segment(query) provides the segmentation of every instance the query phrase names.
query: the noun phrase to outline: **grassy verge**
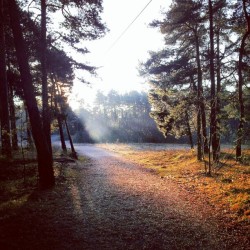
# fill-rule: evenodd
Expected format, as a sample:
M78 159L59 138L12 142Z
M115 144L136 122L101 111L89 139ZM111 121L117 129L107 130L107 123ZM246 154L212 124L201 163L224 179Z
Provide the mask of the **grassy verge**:
M135 144L101 144L99 146L122 155L129 160L137 163L144 167L152 170L163 178L171 179L192 191L200 192L206 195L215 208L223 210L227 215L239 221L250 222L250 150L244 150L244 164L236 163L231 151L227 150L223 151L221 161L222 165L219 169L215 169L211 177L205 176L204 171L205 167L203 162L198 162L196 159L196 153L189 149L180 149L156 150L158 151L146 149Z
M37 187L38 180L36 159L35 158L34 152L23 152L19 151L15 153L13 159L9 160L4 158L0 158L0 217L3 218L7 217L16 212L14 211L24 205L27 201L29 196Z
M23 206L28 202L31 195L35 192L37 192L38 186L38 171L36 157L36 152L31 150L27 151L26 149L23 153L21 150L14 153L13 159L9 160L2 157L0 157L0 220L13 215ZM57 182L61 179L65 178L65 174L72 176L71 169L66 173L64 173L64 167L69 163L59 163L55 161L54 164L54 172ZM54 147L53 152L54 158L66 157L66 155L62 155L62 153L59 147ZM84 162L86 159L82 157L80 161Z
M69 236L69 231L74 229L75 218L67 211L74 211L74 207L72 200L71 187L75 185L75 180L79 174L78 163L63 161L54 161L54 171L56 179L56 184L54 188L49 190L40 190L38 187L38 181L37 164L35 158L35 152L26 151L24 160L21 152L16 152L13 160L7 160L0 157L0 243L1 249L65 249L64 244L64 239ZM61 155L61 150L58 148L53 150L55 159L69 159L65 155ZM74 245L70 242L71 246L65 248L73 249ZM67 206L68 210L64 211Z

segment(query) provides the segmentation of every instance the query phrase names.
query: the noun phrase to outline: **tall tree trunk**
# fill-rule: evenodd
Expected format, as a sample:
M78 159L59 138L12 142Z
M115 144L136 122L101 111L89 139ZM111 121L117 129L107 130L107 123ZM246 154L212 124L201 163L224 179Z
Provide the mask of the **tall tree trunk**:
M13 87L11 83L9 83L9 97L10 115L11 132L12 148L13 150L17 150L18 148L18 140L16 124L16 116L14 100L13 101L14 96L13 91Z
M10 159L12 155L11 148L10 131L9 114L8 91L7 79L6 70L6 60L5 39L4 25L3 6L3 0L0 0L0 109L1 131L2 153L2 154L8 157Z
M216 162L219 160L217 150L218 152L217 134L216 127L217 129L216 118L216 91L215 74L214 59L215 55L214 50L214 37L213 16L213 10L212 1L210 0L208 1L209 7L209 21L210 49L210 71L211 91L211 104L210 125L210 131L211 139L212 151L213 161ZM211 169L209 169L209 174L211 174Z
M203 92L203 87L201 88L202 92L201 109L201 118L202 128L203 144L203 149L205 154L209 153L208 139L207 134L207 127L206 123L207 125L206 118L206 113L204 101Z
M66 143L65 144L65 139L63 131L63 125L61 116L58 112L57 117L57 118L59 129L61 144L61 145L63 152L65 152L66 154L67 150Z
M218 161L220 157L221 144L220 146L220 142L221 126L220 116L221 114L221 70L220 51L220 28L218 28L216 36L217 49L216 58L216 69L217 83L217 87L216 92L217 90L216 99L216 105L217 123L216 121L217 131L216 135L217 143L217 149Z
M53 85L52 86L52 90L53 98L51 98L51 100L54 99L54 103L56 115L59 129L60 139L61 143L61 147L63 151L63 152L67 153L67 149L65 141L65 139L63 131L63 121L62 114L60 112L58 105L58 96L56 94L56 87L57 86L58 92L60 92L59 87L56 83L56 80L55 80L52 75L50 78Z
M46 0L41 0L41 40L40 38L41 44L41 63L42 83L42 107L43 127L44 133L46 138L49 149L52 153L51 138L50 117L50 111L48 101L48 92L47 71L47 67L46 63L47 57L47 43L46 39L47 33L46 23L47 25L46 18L46 11L47 7L46 4Z
M239 77L238 84L238 98L240 110L240 117L237 134L236 151L236 159L237 161L241 161L242 155L242 151L241 146L242 142L243 132L245 120L245 109L243 97L243 88L244 82L243 75L242 70L243 72L243 56L245 51L245 47L246 41L250 34L250 16L249 16L247 11L246 0L242 0L243 6L243 10L244 14L247 24L247 29L242 39L240 48L239 53L239 58L238 73Z
M8 0L9 13L10 17L11 26L13 33L16 52L19 67L21 76L21 86L24 92L24 96L28 111L32 130L33 137L37 152L38 164L39 180L41 188L48 188L53 186L55 182L54 174L53 169L53 160L51 151L50 151L42 129L42 121L39 112L35 97L33 84L32 83L32 78L28 62L28 53L26 45L23 36L20 23L20 15L19 8L15 0Z
M25 104L24 109L25 107L25 116L26 122L25 120L26 126L26 131L27 147L30 149L34 148L33 147L32 135L31 132L29 119L28 114L27 106Z
M77 159L78 158L77 155L76 151L75 151L72 139L70 133L68 126L68 124L66 118L65 119L65 123L68 136L70 142L71 150L72 153L71 154L73 158Z
M60 110L59 110L57 101L57 97L54 97L54 99L56 114L58 123L60 138L62 150L66 153L67 151L66 142L65 144L65 139L63 131L63 121L62 114L60 114Z
M13 86L14 82L11 82L9 78L8 80L8 71L9 73L11 69L10 62L10 58L8 54L9 53L6 53L7 57L6 59L7 63L7 81L9 88L9 100L10 118L11 137L12 149L14 150L18 150L18 137L16 123L16 110L14 100L14 90Z
M241 145L242 145L243 130L245 121L245 110L243 96L243 77L242 73L243 67L243 56L244 52L245 42L249 34L246 33L243 37L242 40L239 55L238 76L239 74L238 89L238 98L240 110L240 116L238 128L237 132L236 151L236 159L237 161L241 161L242 153Z
M202 160L202 144L201 129L201 113L200 108L198 105L197 118L197 160L200 161Z
M187 132L189 139L189 141L191 149L195 148L194 147L192 134L189 121L189 116L187 111L185 111L186 120L187 128Z
M197 154L197 158L198 160L202 160L202 145L203 143L203 147L204 153L208 153L208 145L206 127L206 115L204 102L203 97L202 76L202 72L200 58L200 53L199 38L196 30L193 32L195 33L196 49L196 53L197 73L198 82L197 85L197 97L198 101L197 106L198 110L197 119L197 149L198 153Z

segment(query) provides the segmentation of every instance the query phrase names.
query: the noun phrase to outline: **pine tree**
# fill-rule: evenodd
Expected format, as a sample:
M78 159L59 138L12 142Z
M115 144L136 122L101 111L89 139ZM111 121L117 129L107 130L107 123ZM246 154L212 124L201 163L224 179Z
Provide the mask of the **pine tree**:
M245 108L243 94L244 77L243 76L243 56L245 55L246 49L246 42L249 37L250 33L250 15L248 12L249 5L248 1L244 0L242 0L242 6L245 19L247 25L246 30L242 38L239 53L239 58L238 73L239 77L238 86L238 98L240 110L240 116L238 129L237 133L236 154L236 159L241 162L242 152L241 148L245 119Z
M4 9L3 0L0 0L0 113L1 131L2 153L4 155L10 159L12 154L11 149L10 133L9 112L8 91L7 79L6 68L6 58L5 39L4 22L5 24L4 15Z
M20 21L20 11L17 4L15 0L8 0L8 10L10 18L10 21L13 33L18 63L21 76L21 84L24 94L24 96L28 111L29 114L32 131L33 136L37 151L38 164L39 178L40 186L43 188L49 188L53 186L55 182L53 169L53 165L51 153L48 145L43 133L41 120L35 97L33 84L28 61L28 54L27 47L24 40L21 28Z

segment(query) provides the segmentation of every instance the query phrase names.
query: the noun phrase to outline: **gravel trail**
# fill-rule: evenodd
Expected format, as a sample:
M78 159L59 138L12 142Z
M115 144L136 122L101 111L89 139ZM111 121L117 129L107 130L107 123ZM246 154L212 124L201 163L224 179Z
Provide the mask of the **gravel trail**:
M72 191L73 197L75 194L74 209L75 213L83 224L86 231L83 236L87 249L243 249L247 249L247 246L241 246L234 242L233 236L220 229L215 217L213 219L213 208L209 206L205 200L199 199L169 180L161 178L135 164L127 162L119 156L96 147L92 145L76 146L78 154L83 154L91 158L91 163L85 167L78 179L77 184Z
M138 165L130 163L119 156L92 145L76 145L77 154L88 156L89 160L83 163L80 162L57 166L56 185L54 189L45 191L35 191L29 197L26 203L7 216L0 217L0 249L7 250L117 250L137 250L146 249L150 250L195 249L219 250L226 249L250 249L249 242L243 234L224 226L223 218L215 217L215 209L208 204L206 197L202 197L172 181L168 179L163 179Z

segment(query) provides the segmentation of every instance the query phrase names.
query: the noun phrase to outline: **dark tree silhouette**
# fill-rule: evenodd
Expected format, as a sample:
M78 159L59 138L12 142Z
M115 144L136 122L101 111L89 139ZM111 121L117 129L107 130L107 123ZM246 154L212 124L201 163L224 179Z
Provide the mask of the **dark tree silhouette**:
M210 47L209 57L210 59L210 68L211 96L211 104L210 125L210 136L211 140L212 150L213 161L218 161L218 148L217 133L216 128L217 130L216 107L216 90L215 75L214 58L215 60L214 43L214 35L213 12L213 8L212 1L210 0L208 1L209 11L209 27ZM209 163L209 167L208 174L211 174L211 167Z
M6 58L5 39L4 24L5 20L4 19L4 9L3 0L0 0L0 111L1 131L2 153L3 154L9 158L11 158L11 147L10 134L9 113L8 92L7 80L6 67Z
M243 87L244 83L243 72L243 57L245 53L246 40L249 38L250 34L250 15L248 12L249 5L248 1L244 0L242 0L242 6L245 19L247 25L245 33L242 38L242 39L239 52L239 58L238 73L239 77L238 84L238 96L240 111L240 117L238 129L237 133L236 152L236 157L237 161L241 161L242 155L242 151L241 146L242 142L243 132L245 121L245 109L243 95Z
M55 182L53 169L53 165L52 154L47 143L47 141L43 133L41 117L40 116L35 97L33 84L28 61L28 54L27 47L23 38L20 22L20 11L18 6L15 0L8 0L8 7L10 19L11 26L13 33L18 63L21 76L21 84L24 94L25 101L29 115L34 141L37 150L38 168L39 176L39 180L41 188L48 188L53 186Z
M50 130L51 118L50 111L48 101L48 92L47 71L47 63L46 65L47 57L47 26L46 17L47 7L46 0L41 0L41 25L40 46L41 52L40 54L42 82L42 112L43 128L44 134L46 138L49 149L52 153L51 138L51 128Z

